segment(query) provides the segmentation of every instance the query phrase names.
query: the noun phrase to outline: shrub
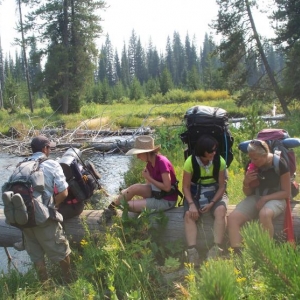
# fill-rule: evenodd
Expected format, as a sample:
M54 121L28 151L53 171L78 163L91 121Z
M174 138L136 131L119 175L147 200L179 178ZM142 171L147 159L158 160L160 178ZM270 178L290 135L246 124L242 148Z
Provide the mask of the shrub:
M168 91L165 95L165 97L164 97L167 103L183 103L191 101L191 96L190 92L187 92L183 90L179 89L175 89Z
M89 119L97 115L97 111L99 107L100 106L92 102L87 104L83 106L82 105L80 112L82 116Z
M152 95L149 100L150 100L150 103L157 104L161 104L165 102L164 95L163 97L162 93L157 93L153 95Z

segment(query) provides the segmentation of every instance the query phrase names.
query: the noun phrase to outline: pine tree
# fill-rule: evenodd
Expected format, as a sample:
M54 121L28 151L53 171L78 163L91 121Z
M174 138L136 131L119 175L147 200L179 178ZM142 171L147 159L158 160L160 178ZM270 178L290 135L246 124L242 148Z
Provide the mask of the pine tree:
M258 5L257 1L241 0L217 0L217 4L219 5L218 19L212 25L215 30L223 35L223 39L219 47L221 54L222 61L227 67L228 72L233 71L237 68L241 61L244 65L247 52L252 45L253 52L260 56L272 87L280 103L283 110L286 115L290 114L285 100L282 96L277 82L273 74L266 57L261 40L257 31L251 10L254 5ZM240 89L245 84L247 76L246 75L247 69L244 67L244 74L238 78L240 83Z
M130 77L129 60L127 54L126 46L125 43L122 51L121 64L121 79L122 83L125 88L128 88L130 84Z
M165 95L168 91L172 89L174 85L172 79L170 71L166 68L165 68L162 73L161 77L160 78L160 89L163 95Z
M45 82L46 92L50 100L50 104L54 110L59 110L65 114L75 112L79 112L80 104L84 97L86 90L94 79L94 66L93 62L97 54L95 44L95 40L101 32L99 9L104 8L104 2L96 0L84 1L86 0L49 0L45 3L36 2L35 0L28 0L29 4L35 4L34 8L28 16L26 30L28 32L41 33L35 37L46 47L43 51L49 55L45 67ZM56 63L60 65L51 65Z

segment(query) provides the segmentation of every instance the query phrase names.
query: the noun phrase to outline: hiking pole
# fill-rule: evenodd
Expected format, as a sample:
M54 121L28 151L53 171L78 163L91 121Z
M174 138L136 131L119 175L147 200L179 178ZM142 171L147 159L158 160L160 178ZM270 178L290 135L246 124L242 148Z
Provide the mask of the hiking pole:
M12 260L12 258L7 248L8 247L4 247L5 252L8 258L8 261L11 262Z

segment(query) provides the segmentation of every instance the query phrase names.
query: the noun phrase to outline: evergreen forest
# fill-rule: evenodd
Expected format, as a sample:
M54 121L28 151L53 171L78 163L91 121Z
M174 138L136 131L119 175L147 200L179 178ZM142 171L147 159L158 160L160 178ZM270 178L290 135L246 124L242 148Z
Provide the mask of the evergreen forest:
M273 10L269 12L269 18L273 21L276 37L271 40L259 35L254 22L251 10L255 4L259 8L259 2L243 0L217 0L219 8L218 19L209 24L215 33L222 36L220 42L216 42L213 35L206 34L201 46L197 45L194 38L187 34L184 38L175 31L167 38L164 52L160 54L149 39L147 46L143 46L142 39L134 30L120 53L113 46L108 33L99 49L96 45L96 39L102 34L101 19L101 12L108 7L104 1L93 0L89 1L80 0L72 1L46 0L42 1L30 0L17 0L19 17L18 28L20 39L16 42L20 49L15 53L3 53L0 40L0 108L7 110L11 113L23 107L28 108L33 112L34 108L49 104L53 111L65 114L78 113L83 105L89 103L107 104L120 103L141 99L151 102L151 97L158 94L162 97L170 90L179 89L187 91L204 90L226 90L234 96L237 106L246 106L255 101L270 103L279 102L284 113L289 114L289 104L299 98L299 40L300 16L294 13L300 9L300 0L276 0ZM26 6L26 15L22 11Z

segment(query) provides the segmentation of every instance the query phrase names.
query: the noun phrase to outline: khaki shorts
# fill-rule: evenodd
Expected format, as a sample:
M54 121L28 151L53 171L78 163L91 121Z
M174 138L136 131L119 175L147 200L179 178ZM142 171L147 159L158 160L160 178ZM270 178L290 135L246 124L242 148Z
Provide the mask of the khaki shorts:
M259 212L256 208L255 206L258 200L258 196L252 195L247 197L236 206L235 210L243 214L251 219L255 219L258 218ZM286 207L286 201L284 200L270 200L263 206L265 207L272 210L274 213L274 217L276 217L283 213Z
M27 228L23 230L25 242L25 247L27 252L30 257L32 262L39 262L44 260L45 253L49 259L53 262L59 262L65 259L71 252L68 241L63 231L61 224L49 219L41 225L31 228Z
M162 199L148 198L146 198L146 208L150 210L154 210L161 211L167 210L174 207L176 205L176 201L170 201Z

